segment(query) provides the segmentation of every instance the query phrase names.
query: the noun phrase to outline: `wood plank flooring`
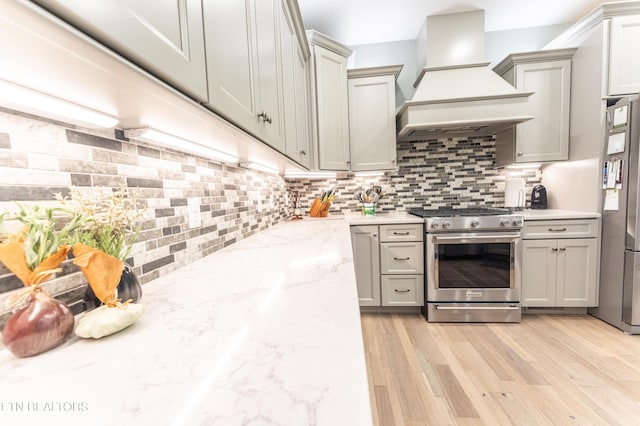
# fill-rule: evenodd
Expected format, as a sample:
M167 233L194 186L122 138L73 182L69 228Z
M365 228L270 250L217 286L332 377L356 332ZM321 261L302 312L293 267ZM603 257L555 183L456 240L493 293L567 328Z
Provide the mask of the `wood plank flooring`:
M640 425L640 336L630 336L595 318L584 315L525 315L520 324L462 324L428 323L418 314L363 314L361 318L373 416L376 425L591 425Z

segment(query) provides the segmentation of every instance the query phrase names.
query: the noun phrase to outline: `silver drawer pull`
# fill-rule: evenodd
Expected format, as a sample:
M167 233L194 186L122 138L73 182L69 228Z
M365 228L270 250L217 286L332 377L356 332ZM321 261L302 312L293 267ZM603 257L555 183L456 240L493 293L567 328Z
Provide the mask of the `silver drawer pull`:
M393 235L410 235L410 232L395 232L394 230Z
M400 293L406 293L412 291L409 289L405 289L401 290L397 289L394 289L395 292Z
M549 228L548 231L551 232L563 232L567 230L567 228Z
M506 307L490 306L445 306L435 305L436 310L518 310L521 308L517 306L504 306Z
M563 247L558 250L562 251L566 251L566 249L567 248Z
M480 292L467 291L466 294L467 297L481 297L484 295L482 294L484 293Z
M405 261L410 259L410 257L402 258L400 258L394 257L394 260L399 261Z

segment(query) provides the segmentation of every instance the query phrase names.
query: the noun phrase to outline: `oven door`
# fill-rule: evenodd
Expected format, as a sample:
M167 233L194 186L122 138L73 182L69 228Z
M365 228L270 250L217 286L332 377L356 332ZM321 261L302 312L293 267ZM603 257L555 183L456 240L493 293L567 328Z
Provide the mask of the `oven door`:
M446 233L426 235L427 302L519 302L521 282L520 273L521 239L520 232L478 232L474 233Z

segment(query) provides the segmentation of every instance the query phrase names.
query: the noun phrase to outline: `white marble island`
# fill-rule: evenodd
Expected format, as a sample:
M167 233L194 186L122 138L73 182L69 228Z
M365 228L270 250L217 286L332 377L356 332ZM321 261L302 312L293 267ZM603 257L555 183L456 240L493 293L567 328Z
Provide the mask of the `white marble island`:
M143 301L147 309L137 324L122 332L96 341L72 338L60 347L32 358L17 359L5 349L0 349L0 424L165 425L230 425L253 424L300 425L371 425L372 421L348 223L344 220L304 220L282 223L145 285Z

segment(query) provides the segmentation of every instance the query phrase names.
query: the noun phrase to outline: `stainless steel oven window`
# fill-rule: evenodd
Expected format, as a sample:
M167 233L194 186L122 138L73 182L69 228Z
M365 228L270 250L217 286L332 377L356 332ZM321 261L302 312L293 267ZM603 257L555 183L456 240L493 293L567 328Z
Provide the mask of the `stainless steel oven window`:
M519 238L518 234L487 234L476 233L472 234L448 234L433 236L432 240L433 270L433 288L443 290L466 289L513 289L517 287L515 274L516 248L516 243Z
M446 244L442 243L435 247L436 288L445 289L468 288L488 289L493 288L514 288L514 261L515 243L484 243Z

